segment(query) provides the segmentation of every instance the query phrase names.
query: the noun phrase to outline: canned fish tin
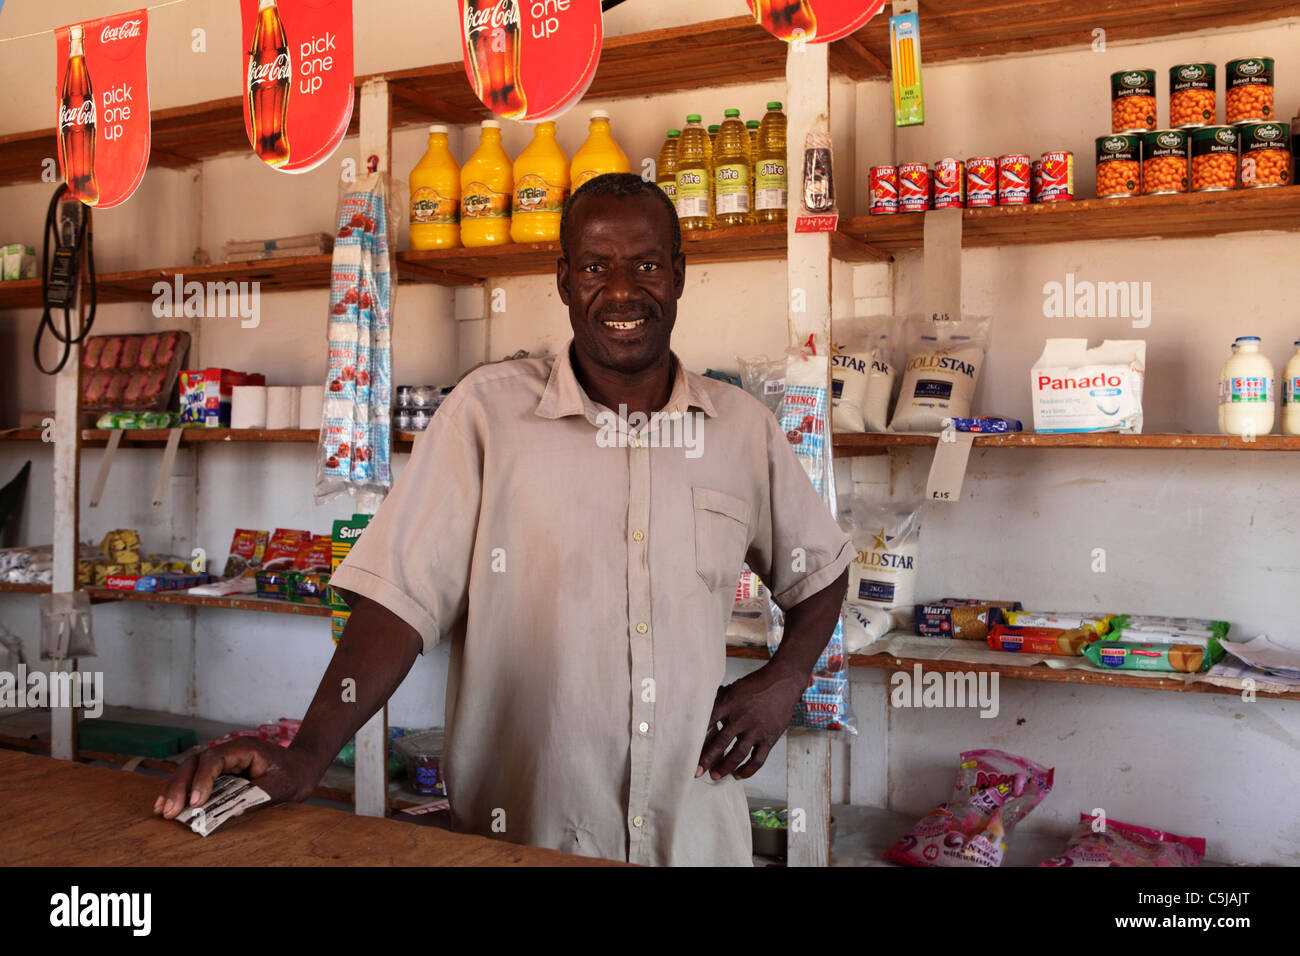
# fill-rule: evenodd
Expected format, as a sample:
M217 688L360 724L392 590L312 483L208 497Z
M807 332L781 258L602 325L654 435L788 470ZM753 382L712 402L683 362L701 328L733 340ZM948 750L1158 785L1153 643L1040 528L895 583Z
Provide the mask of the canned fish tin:
M1274 59L1265 57L1232 60L1226 64L1225 99L1227 123L1234 124L1271 121L1276 118L1274 110Z
M871 167L870 177L869 214L896 214L899 210L899 171L897 166L891 165Z
M1111 77L1112 117L1112 132L1117 133L1133 133L1154 130L1157 124L1156 87L1156 72L1152 70L1129 70L1114 73Z
M1141 137L1130 134L1121 134L1097 138L1096 142L1097 164L1097 193L1099 198L1113 198L1138 196L1141 190Z
M1038 203L1042 201L1043 181L1043 165L1041 160L1033 160L1031 163L1031 203Z
M1142 137L1142 151L1143 159L1142 178L1144 195L1161 195L1187 192L1189 187L1189 140L1187 131L1167 129L1150 132Z
M410 430L415 431L422 431L426 430L431 420L432 412L426 408L416 408L411 410L411 415Z
M1214 125L1217 119L1216 108L1216 66L1211 63L1193 63L1172 67L1170 71L1170 124L1172 128L1188 129Z
M1009 154L998 158L998 205L1012 205L1029 204L1031 196L1031 160L1027 154Z
M1074 154L1069 151L1052 151L1043 154L1041 162L1042 174L1042 184L1040 201L1045 203L1066 202L1071 201L1075 198L1074 183Z
M1238 149L1239 137L1237 130L1230 126L1211 126L1194 130L1190 135L1191 171L1191 188L1193 192L1227 191L1236 188L1239 159Z
M396 390L396 405L399 407L409 407L411 403L410 399L412 386L398 386Z
M1244 188L1258 188L1290 185L1291 153L1289 147L1290 124L1270 122L1241 125L1240 130L1241 183Z
M399 431L408 431L412 430L412 411L410 408L402 407L396 410L394 421L395 428Z
M929 165L922 163L905 163L899 166L899 203L901 212L923 212L931 208L931 175Z
M998 206L997 159L992 157L970 158L966 163L967 201L967 208Z
M953 208L964 208L966 203L966 185L964 165L960 159L945 158L935 164L933 175L934 209Z

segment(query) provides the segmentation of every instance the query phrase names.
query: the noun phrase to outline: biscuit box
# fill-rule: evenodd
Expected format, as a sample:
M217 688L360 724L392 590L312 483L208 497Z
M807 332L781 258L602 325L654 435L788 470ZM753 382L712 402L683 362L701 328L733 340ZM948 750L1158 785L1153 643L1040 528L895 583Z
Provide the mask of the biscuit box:
M333 524L331 538L331 575L335 573L369 523L373 516L364 514L355 514L349 519L336 520ZM335 645L340 639L351 611L341 596L331 587L329 591L329 605L332 609L331 618L331 631Z

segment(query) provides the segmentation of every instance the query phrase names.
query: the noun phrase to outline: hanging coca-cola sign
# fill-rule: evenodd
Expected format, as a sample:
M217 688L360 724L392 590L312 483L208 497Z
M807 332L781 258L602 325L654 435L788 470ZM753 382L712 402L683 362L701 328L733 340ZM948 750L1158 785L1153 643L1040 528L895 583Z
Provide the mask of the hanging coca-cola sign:
M474 92L487 109L504 118L536 123L559 116L580 100L596 74L603 34L600 0L458 0L465 69Z
M245 128L253 151L268 165L283 172L299 173L309 171L324 162L336 149L349 128L354 99L352 0L241 0L243 47L241 77Z
M802 40L813 43L826 43L841 39L859 29L884 8L885 0L746 0L757 22L779 39L790 41Z
M56 57L57 136L59 169L72 194L87 205L108 209L126 201L141 182L150 157L151 133L146 52L148 13L142 9L56 29Z

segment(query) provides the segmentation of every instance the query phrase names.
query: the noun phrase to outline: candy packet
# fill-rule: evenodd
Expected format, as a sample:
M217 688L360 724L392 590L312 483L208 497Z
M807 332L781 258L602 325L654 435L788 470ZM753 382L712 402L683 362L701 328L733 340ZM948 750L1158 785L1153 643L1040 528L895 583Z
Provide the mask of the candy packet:
M1039 867L1194 867L1202 863L1207 843L1203 838L1191 838L1082 813L1063 854L1043 861Z

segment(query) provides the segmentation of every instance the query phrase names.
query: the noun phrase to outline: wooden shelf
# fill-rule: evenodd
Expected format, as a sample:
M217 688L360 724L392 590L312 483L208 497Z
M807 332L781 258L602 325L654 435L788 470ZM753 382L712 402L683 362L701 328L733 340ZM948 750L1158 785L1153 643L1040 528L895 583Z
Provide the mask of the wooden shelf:
M287 614L314 617L329 617L332 609L327 605L304 604L258 598L249 594L218 597L192 595L184 591L140 592L99 588L86 588L92 603L105 603L115 601L128 601L181 606L190 606Z
M961 673L976 672L998 673L999 678L1166 691L1240 696L1240 689L1201 682L1190 683L1176 677L1164 678L1144 675L1140 672L1102 671L1051 668L1045 665L993 664L897 657L889 654L854 654L847 657L848 666L874 669L911 671L915 665L920 665L923 672ZM727 657L767 660L771 657L765 648L727 646ZM1257 696L1300 701L1300 690L1281 693L1257 691ZM1017 656L1011 652L1004 652L1009 661Z
M27 442L42 442L43 429L39 428L13 428L11 429L0 430L0 441Z
M317 443L320 431L314 429L230 429L184 428L181 442L205 445L212 443ZM170 434L169 430L139 429L128 429L123 431L121 447L161 447L166 445ZM101 447L106 445L112 433L108 430L88 429L82 431L83 447ZM397 431L394 435L394 450L408 453L419 432Z
M1022 432L996 435L976 435L974 447L1029 448L1060 448L1237 451L1300 451L1300 436L1269 435L1259 436L1253 441L1234 436L1186 434L1141 434L1095 433L1041 434ZM938 442L937 436L921 434L839 434L833 437L833 447L837 457L847 457L899 447L933 447Z
M1155 238L1196 238L1248 231L1300 231L1300 186L1266 189L1246 189L1227 192L1138 197L1130 199L1085 199L1072 202L965 209L962 230L964 248L1086 241ZM925 214L901 214L855 217L840 226L845 234L885 253L922 249Z
M25 594L38 594L49 593L52 588L48 585L15 583L5 582L0 582L0 594L6 593Z

